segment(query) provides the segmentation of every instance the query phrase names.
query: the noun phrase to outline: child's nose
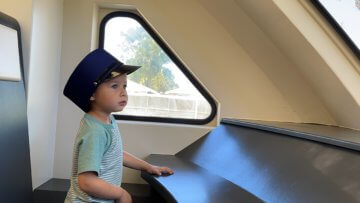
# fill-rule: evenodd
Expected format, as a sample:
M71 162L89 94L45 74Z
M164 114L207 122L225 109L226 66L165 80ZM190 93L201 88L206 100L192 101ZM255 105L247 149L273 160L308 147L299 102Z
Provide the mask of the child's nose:
M123 96L127 95L127 93L126 89L123 89L120 93L121 96Z

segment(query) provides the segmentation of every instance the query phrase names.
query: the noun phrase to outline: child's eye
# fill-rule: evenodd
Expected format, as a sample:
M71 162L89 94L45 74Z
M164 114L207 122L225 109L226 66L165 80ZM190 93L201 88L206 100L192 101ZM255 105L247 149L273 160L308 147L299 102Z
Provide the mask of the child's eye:
M123 88L126 89L127 88L127 84L125 84Z
M115 89L119 86L117 84L114 84L110 87Z

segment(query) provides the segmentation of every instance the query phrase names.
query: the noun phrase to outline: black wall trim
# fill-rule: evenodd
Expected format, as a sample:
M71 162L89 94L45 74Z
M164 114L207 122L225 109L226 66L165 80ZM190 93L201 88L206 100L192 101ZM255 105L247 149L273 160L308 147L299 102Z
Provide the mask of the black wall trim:
M133 19L140 23L143 27L151 36L158 44L169 57L180 69L185 75L199 91L209 103L211 107L211 113L207 118L203 119L193 119L171 118L153 117L122 115L114 115L116 119L121 120L130 120L139 121L156 122L173 123L192 124L201 125L206 124L213 120L217 113L217 107L215 101L205 89L195 78L188 70L178 57L174 54L166 44L155 32L145 21L142 17L134 13L121 11L116 11L118 12L113 12L104 17L105 18L101 21L99 35L99 48L104 48L104 40L105 28L106 24L111 18L118 17L128 17Z
M287 135L319 142L337 146L354 150L360 151L360 131L339 127L316 124L294 123L263 121L246 120L238 119L231 119L225 118L220 121L224 124L229 124L263 130L281 134Z
M319 0L311 0L312 3L320 12L326 19L335 30L350 48L360 61L360 48L356 46L354 42L352 40L346 33L332 16L322 4Z

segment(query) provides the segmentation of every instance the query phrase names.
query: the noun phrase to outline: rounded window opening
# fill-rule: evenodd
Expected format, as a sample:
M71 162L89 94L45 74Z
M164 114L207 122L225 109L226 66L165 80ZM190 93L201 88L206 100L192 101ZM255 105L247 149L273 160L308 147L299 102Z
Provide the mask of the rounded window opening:
M216 110L215 105L213 100L195 79L190 74L176 57L145 23L137 15L123 12L118 12L107 15L102 23L102 29L100 33L100 46L126 64L143 66L140 69L128 76L127 88L129 99L128 104L124 110L120 112L114 112L115 117L122 119L171 122L187 123L192 124L203 124L207 123L213 119Z

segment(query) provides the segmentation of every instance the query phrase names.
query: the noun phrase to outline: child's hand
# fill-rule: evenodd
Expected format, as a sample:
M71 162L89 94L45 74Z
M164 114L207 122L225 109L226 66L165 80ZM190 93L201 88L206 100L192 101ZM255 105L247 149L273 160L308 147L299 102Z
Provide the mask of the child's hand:
M161 167L153 165L151 165L147 168L146 172L150 173L151 174L159 175L160 176L165 173L168 174L172 175L173 173L174 175L174 171L171 169L167 167Z

